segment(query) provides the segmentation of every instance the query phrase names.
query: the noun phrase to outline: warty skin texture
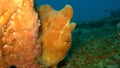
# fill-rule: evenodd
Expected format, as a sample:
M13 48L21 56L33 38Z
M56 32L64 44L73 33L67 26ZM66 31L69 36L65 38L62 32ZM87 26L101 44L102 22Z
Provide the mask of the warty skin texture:
M41 33L40 39L41 39L43 51L42 52L42 63L43 63L45 67L51 67L56 68L58 63L62 60L63 60L66 54L70 48L71 43L72 39L71 41L72 37L71 34L74 29L76 25L75 23L70 23L70 19L72 18L73 10L72 12L72 7L70 5L66 5L62 10L58 11L57 11L53 9L48 5L44 5L38 8L38 12L40 16L41 23L41 27L40 31L41 29L40 35Z
M17 67L18 68L35 68L40 67L40 65L36 63L36 57L40 55L41 55L41 45L38 41L37 37L39 25L41 23L38 23L37 13L34 11L33 6L33 2L35 1L31 0L1 0L0 3L0 32L1 36L0 40L1 48L1 53L0 57L1 57L3 62L1 64L0 62L1 67L5 68L5 66L9 67L13 66L13 65ZM4 66L2 66L3 64Z
M12 66L14 66L18 68L46 68L50 67L52 68L56 68L58 63L62 60L63 60L66 54L70 48L71 44L72 38L71 34L74 29L76 25L75 23L70 23L70 19L72 18L73 13L72 8L70 5L66 5L62 10L58 11L57 11L53 9L48 5L44 5L40 7L37 9L38 13L38 15L35 11L33 7L34 3L34 0L1 0L0 3L0 68L9 68ZM38 16L39 14L39 18L38 20Z

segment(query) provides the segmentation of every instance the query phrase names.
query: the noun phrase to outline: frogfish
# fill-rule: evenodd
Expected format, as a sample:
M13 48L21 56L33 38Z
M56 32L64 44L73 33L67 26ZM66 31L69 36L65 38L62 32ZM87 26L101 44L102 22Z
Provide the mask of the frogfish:
M64 59L66 55L70 48L72 40L72 35L71 37L72 32L75 28L76 24L74 23L70 23L71 17L72 19L73 12L72 7L70 5L66 5L63 9L59 11L55 10L48 5L43 5L39 7L38 7L37 11L38 11L40 22L41 20L40 34L40 38L42 46L42 62L44 67L46 68L50 67L52 68L56 68L58 63Z

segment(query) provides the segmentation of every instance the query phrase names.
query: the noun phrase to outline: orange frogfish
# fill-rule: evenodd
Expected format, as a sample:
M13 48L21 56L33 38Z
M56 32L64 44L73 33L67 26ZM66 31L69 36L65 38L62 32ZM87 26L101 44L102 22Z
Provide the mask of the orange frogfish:
M71 33L74 29L76 25L75 23L70 23L70 19L71 19L73 14L72 7L70 5L66 5L65 8L61 9L63 10L57 11L51 8L51 6L47 5L43 5L39 7L37 11L39 12L37 13L41 16L39 17L41 22L40 34L40 38L42 45L42 62L45 68L52 67L52 68L56 68L58 63L62 60L63 60L66 54L70 48L71 42L72 41L71 38L72 38Z
M37 64L36 61L36 57L40 55L41 53L41 46L39 42L37 42L39 24L37 14L33 8L34 2L34 0L0 0L0 68L35 68L39 67L40 68L40 64Z

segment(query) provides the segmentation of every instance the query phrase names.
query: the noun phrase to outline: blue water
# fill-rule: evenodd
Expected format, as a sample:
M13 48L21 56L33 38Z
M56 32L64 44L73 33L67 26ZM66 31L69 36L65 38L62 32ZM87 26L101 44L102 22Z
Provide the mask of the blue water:
M120 8L120 0L35 0L35 3L38 7L38 5L47 4L51 5L54 9L59 10L63 8L66 4L69 4L73 7L74 13L72 20L75 21L86 21L99 19L103 17L106 17L110 15L110 11L112 10L116 10L116 9Z

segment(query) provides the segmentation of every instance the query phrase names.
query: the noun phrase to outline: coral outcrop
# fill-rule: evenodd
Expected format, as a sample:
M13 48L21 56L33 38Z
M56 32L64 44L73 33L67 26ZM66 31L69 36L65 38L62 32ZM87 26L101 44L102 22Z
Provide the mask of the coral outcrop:
M51 8L50 6L46 5L44 5L39 8L38 9L38 13L34 10L33 6L34 0L0 0L0 68L43 68L45 65L45 68L52 67L56 67L57 64L62 60L63 60L66 54L70 48L71 40L71 33L74 29L76 25L75 23L70 23L70 20L72 16L73 12L71 6L67 5L66 6L65 8L60 11L56 11ZM41 18L38 18L38 15L39 13L39 17Z
M48 5L44 5L38 8L38 12L40 16L41 24L42 25L40 31L41 29L40 37L42 44L43 49L42 56L42 61L46 68L47 67L53 67L55 68L58 63L62 60L63 60L66 54L70 48L71 40L71 33L74 29L76 25L75 23L70 23L70 19L71 19L73 13L72 9L70 5L66 5L65 8L61 9L63 10L57 11L53 9Z

